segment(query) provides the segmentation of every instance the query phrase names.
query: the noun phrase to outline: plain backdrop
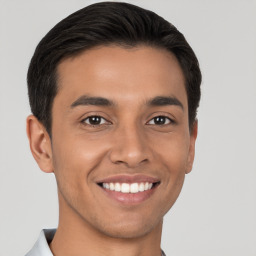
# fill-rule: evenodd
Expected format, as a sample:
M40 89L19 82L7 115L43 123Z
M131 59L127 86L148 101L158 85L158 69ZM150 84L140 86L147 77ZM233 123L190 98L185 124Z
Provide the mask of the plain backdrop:
M195 164L193 170L186 178L183 190L177 202L165 218L162 242L162 247L168 256L256 256L256 0L219 0L215 1L205 0L135 0L130 2L154 11L175 25L185 36L197 55L201 66L203 76L202 91L202 99L199 111L199 134L197 143ZM0 150L0 256L24 255L34 244L42 228L56 227L58 223L58 205L54 175L42 173L36 164L30 152L25 130L25 119L30 112L27 95L26 82L26 73L30 59L39 40L59 21L73 12L85 6L99 1L65 0L0 0Z

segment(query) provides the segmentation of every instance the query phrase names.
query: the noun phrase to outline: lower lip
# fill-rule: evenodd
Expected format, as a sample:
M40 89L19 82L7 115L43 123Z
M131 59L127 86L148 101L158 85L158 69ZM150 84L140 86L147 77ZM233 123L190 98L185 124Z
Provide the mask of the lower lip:
M134 193L125 193L113 191L101 187L103 191L107 194L107 196L121 203L126 204L137 204L141 203L146 200L153 195L153 194L158 186L157 186L150 189L142 192Z

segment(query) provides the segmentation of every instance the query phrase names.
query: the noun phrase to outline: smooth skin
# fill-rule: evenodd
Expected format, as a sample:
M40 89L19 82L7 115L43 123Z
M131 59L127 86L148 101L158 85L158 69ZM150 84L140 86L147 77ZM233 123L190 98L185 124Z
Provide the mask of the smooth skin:
M175 202L181 190L185 175L191 171L194 158L195 142L197 135L197 121L190 132L188 118L188 106L183 74L176 57L165 50L144 46L128 49L117 46L103 46L86 51L75 57L66 59L58 65L58 92L53 104L52 115L52 135L51 139L42 124L32 115L27 118L27 132L32 153L40 168L47 173L54 173L57 179L59 202L59 226L50 247L55 256L88 255L161 256L160 246L163 217ZM133 176L139 174L147 175L161 181L149 198L138 204L123 204L107 196L97 182L100 180L120 174ZM152 104L153 100L161 97L169 97L177 103ZM85 101L89 98L104 98L103 103L98 101Z

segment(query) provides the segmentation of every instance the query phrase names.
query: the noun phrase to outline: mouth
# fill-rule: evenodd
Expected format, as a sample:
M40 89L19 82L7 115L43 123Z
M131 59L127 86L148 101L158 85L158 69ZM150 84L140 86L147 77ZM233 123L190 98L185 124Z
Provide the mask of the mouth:
M157 188L161 184L160 180L146 176L142 175L131 176L123 175L119 175L102 180L96 183L110 199L114 199L114 200L124 204L136 204L141 203L152 196Z
M130 193L136 194L134 193L139 193L153 189L161 183L159 182L152 182L154 183L148 182L140 182L128 183L110 182L103 182L97 184L104 189L111 191L120 192L125 194Z

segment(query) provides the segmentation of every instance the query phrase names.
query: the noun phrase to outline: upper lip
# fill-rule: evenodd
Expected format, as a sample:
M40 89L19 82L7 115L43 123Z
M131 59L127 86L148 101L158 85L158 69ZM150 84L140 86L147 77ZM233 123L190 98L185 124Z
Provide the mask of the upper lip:
M143 182L156 183L160 181L160 180L154 177L149 176L140 174L136 174L138 175L117 175L108 177L97 181L97 183L118 183L116 182L123 183L136 183Z

